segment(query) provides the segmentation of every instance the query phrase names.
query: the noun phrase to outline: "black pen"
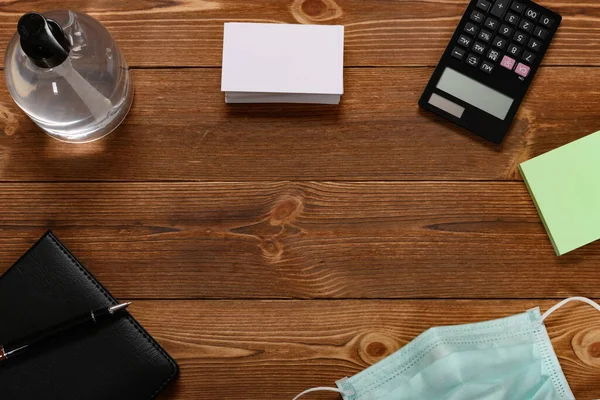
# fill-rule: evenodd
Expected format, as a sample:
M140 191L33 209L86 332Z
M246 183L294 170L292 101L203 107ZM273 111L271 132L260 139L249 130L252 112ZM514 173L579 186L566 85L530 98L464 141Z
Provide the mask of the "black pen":
M41 343L46 340L84 325L96 325L105 320L112 318L121 311L125 310L132 302L102 308L88 312L28 336L4 345L0 345L0 362L11 359L36 345Z

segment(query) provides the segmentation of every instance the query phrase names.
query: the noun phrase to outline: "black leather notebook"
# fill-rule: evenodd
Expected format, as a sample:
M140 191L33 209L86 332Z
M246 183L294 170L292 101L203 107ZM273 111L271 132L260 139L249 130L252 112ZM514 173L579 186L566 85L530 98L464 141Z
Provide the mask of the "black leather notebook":
M120 316L103 325L63 335L43 344L12 360L8 360L0 365L0 400L151 400L179 373L176 363L128 312ZM116 300L73 256L56 238L52 233L48 232L0 278L0 343L6 343L91 310L117 304Z

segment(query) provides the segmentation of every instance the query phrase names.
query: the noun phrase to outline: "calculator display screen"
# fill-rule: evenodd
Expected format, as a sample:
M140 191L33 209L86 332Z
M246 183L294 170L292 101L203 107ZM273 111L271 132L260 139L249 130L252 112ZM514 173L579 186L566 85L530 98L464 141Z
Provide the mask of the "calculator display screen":
M436 87L441 90L453 96L502 120L505 119L514 100L513 99L454 70L447 67L444 71Z

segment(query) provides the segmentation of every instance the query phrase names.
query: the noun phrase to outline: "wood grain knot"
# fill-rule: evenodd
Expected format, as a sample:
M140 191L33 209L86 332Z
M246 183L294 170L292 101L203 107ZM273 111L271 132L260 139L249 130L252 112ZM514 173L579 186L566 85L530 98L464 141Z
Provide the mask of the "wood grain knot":
M380 361L395 352L401 347L397 340L383 333L377 332L372 332L367 334L360 339L359 351L359 355L362 360L368 364L372 365Z
M595 342L588 346L588 354L593 358L600 358L600 342Z
M600 329L595 328L576 333L571 342L573 350L579 359L587 365L591 366L600 367Z
M1 125L5 135L10 136L14 135L17 131L19 127L19 122L17 116L11 111L9 109L5 104L0 104L0 125Z
M280 260L283 254L284 246L279 240L269 238L262 241L260 246L262 250L264 257L269 259L272 261L276 261Z
M366 349L366 353L370 356L379 358L383 356L383 355L387 353L387 348L383 343L379 342L373 342L368 345Z
M271 217L270 222L273 226L277 226L288 225L294 222L297 216L302 213L303 209L303 204L300 198L292 197L285 197L280 200L273 208L271 212Z
M344 14L341 8L334 0L295 0L291 7L292 14L298 22L308 24L329 21L340 17Z
M291 238L299 236L303 234L303 230L293 224L303 211L303 203L301 197L286 195L278 199L268 213L262 217L259 222L231 229L231 234L249 236L259 240L259 246L265 259L269 262L273 263L281 260L283 256L286 241Z

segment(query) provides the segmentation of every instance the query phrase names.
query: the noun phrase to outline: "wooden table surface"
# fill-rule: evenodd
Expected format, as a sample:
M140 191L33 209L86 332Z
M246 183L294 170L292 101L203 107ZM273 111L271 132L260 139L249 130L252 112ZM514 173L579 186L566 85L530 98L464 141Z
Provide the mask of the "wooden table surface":
M0 91L0 274L9 266L50 227L119 299L136 300L131 311L179 363L182 375L160 400L289 399L306 388L333 384L337 379L355 374L405 345L428 327L488 320L517 313L539 305L543 311L562 298L577 295L599 298L600 242L557 258L517 169L518 163L596 131L600 126L600 7L597 0L545 0L541 2L564 16L563 23L503 146L492 145L418 108L417 101L466 6L467 0L199 0L69 0L0 1L0 44L6 45L22 12L66 7L87 12L100 19L114 35L132 69L137 96L126 123L105 139L88 145L66 145L45 136L14 104L3 85ZM345 91L341 106L293 105L226 106L220 87L223 23L229 21L341 24L346 26ZM578 399L600 398L600 313L585 305L569 305L548 320L547 326L564 371ZM336 394L322 394L307 399L338 399Z

